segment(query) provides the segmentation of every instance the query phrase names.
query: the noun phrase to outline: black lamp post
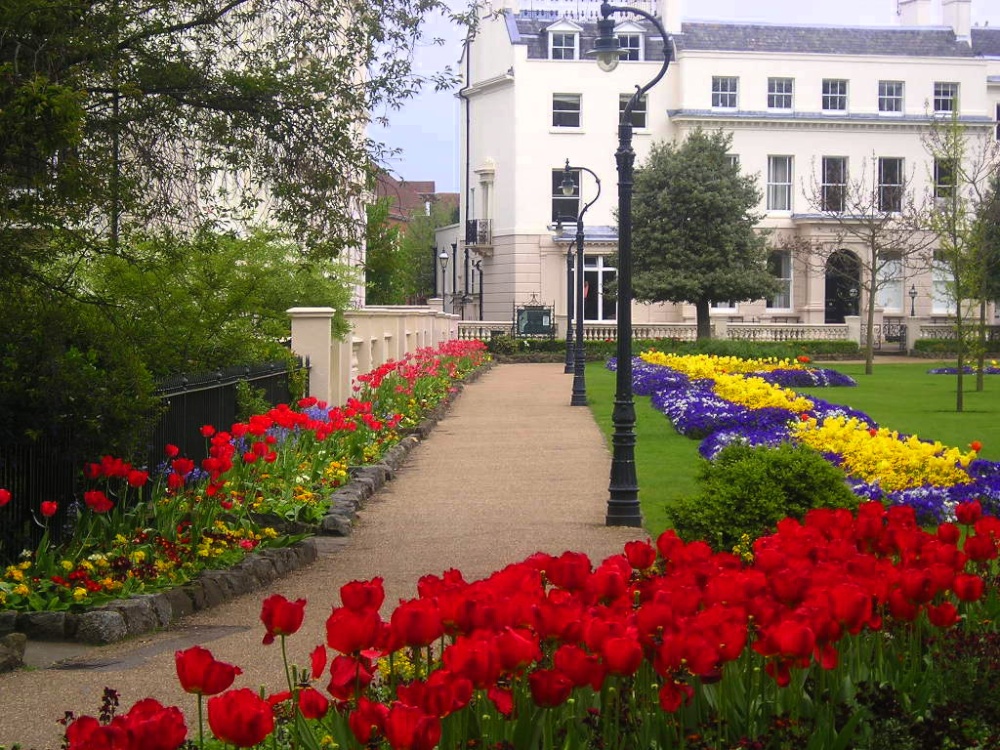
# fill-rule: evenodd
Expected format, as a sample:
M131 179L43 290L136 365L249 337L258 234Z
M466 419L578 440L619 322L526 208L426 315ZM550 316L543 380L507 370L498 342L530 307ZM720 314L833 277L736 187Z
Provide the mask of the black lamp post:
M617 358L616 393L612 418L614 429L612 437L613 455L612 459L606 524L610 526L642 526L635 463L635 413L632 388L631 314L632 280L631 235L632 231L631 206L635 154L632 145L632 112L644 94L664 77L670 61L669 38L662 24L651 14L637 8L617 6L604 2L601 6L601 18L598 22L598 34L593 51L602 70L609 72L616 68L621 56L620 46L614 34L614 21L609 17L616 13L637 15L651 22L663 39L664 59L661 68L654 78L644 85L638 87L620 115L619 144L616 154L619 188L618 215L619 219L617 321Z
M574 301L573 278L574 244L572 243L567 246L567 321L565 362L564 373L569 374L574 373L573 360L574 356L573 347L573 313Z
M577 255L576 311L575 348L573 363L574 378L571 401L572 406L587 406L585 378L585 355L583 339L584 307L584 268L585 264L584 241L584 215L601 195L601 183L599 177L587 167L571 167L568 158L565 164L563 181L561 187L563 194L569 196L575 193L580 194L579 187L573 182L572 175L573 171L587 172L594 178L597 189L596 196L577 213L575 243Z
M446 306L447 290L447 280L446 271L449 261L449 255L446 250L442 250L437 257L442 270L442 285L441 289L442 303L442 311L447 312Z
M915 318L915 301L918 295L918 293L915 287L915 284L911 284L911 288L908 293L909 297L911 301L911 307L910 316Z

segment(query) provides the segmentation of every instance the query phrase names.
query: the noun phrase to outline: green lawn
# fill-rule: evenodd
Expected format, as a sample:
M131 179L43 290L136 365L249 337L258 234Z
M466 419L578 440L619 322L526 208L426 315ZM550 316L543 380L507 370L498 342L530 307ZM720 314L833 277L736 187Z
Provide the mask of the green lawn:
M943 363L929 362L894 364L876 362L874 375L865 376L863 364L818 363L850 375L858 381L857 388L818 388L804 390L832 402L845 404L868 413L883 426L963 448L976 439L983 444L981 456L992 460L1000 460L1000 375L986 376L984 392L975 392L975 376L965 376L965 412L955 413L955 376L927 375L927 370ZM636 467L645 526L653 537L670 526L665 510L674 499L695 493L699 442L678 435L663 415L652 409L647 397L636 397ZM602 363L589 363L587 367L587 391L590 408L610 443L612 430L611 417L615 386L615 373L607 370Z

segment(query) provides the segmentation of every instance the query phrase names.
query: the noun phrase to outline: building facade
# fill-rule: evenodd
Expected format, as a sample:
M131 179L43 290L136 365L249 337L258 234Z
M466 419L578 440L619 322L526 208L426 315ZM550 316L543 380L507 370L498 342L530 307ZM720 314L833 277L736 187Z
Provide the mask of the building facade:
M585 322L614 322L615 303L604 295L605 283L615 277L617 184L615 160L619 114L633 92L657 73L666 53L672 59L665 78L648 92L632 115L637 168L642 165L653 142L683 138L696 127L732 133L732 155L744 172L760 176L762 227L771 230L771 272L782 281L782 291L771 299L716 304L712 316L729 321L824 324L841 321L865 308L858 285L834 280L829 258L817 263L814 249L835 240L843 244L838 260L861 257L865 250L838 236L830 216L848 183L866 175L881 209L893 211L904 183L914 196L933 196L943 178L924 144L931 121L957 117L972 139L992 149L1000 139L1000 28L971 27L971 0L911 0L899 0L896 27L794 26L682 21L680 0L639 0L636 6L660 18L668 34L666 41L645 19L614 16L624 59L612 73L603 73L586 54L594 45L599 0L502 0L505 12L483 22L481 33L466 47L461 126L461 220L453 237L439 235L439 245L469 254L481 276L473 286L459 274L447 291L445 306L467 319L510 320L515 307L533 302L551 306L564 321L567 304L567 251L578 209L597 195L597 184L587 171L574 173L579 190L568 197L560 190L565 162L591 170L601 179L601 196L585 214ZM954 305L938 269L911 267L903 257L887 266L877 299L879 317L947 318ZM634 305L634 324L694 322L694 305Z

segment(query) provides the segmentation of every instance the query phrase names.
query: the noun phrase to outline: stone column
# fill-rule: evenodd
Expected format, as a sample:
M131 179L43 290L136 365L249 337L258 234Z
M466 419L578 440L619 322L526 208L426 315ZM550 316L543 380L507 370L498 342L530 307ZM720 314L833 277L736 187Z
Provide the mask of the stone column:
M331 335L331 325L335 310L329 307L300 307L287 310L291 318L292 350L298 355L310 361L309 394L320 400L330 403L334 393L331 382L334 369Z

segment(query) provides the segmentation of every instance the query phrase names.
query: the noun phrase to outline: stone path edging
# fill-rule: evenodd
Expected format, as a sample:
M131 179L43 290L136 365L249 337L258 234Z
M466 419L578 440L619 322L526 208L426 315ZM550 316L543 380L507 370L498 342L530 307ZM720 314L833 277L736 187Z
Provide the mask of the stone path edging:
M194 580L163 592L137 595L108 603L80 613L66 612L0 612L0 638L18 632L33 640L78 642L93 645L109 644L165 627L184 616L216 606L234 597L260 589L279 578L314 562L319 554L315 541L310 538L284 548L270 548L255 552L230 568L218 570L204 570ZM387 451L378 463L352 469L350 482L332 492L330 507L314 533L322 535L350 536L357 516L365 501L393 477L408 455L445 415L466 384L473 382L492 365L487 364L470 373L465 380L454 384L449 392L406 437ZM0 672L15 668L17 663L4 668L7 662L0 660Z

